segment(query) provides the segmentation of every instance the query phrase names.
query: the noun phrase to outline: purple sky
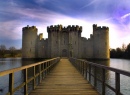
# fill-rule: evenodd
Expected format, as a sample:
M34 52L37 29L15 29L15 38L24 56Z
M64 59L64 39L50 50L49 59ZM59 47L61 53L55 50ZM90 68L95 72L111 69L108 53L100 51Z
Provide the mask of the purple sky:
M110 35L110 48L112 48L121 47L123 43L127 45L130 41L130 0L78 0L0 0L0 44L3 44L7 46L7 47L14 46L17 48L21 48L22 46L22 27L24 27L27 25L33 26L31 25L37 26L39 32L37 33L43 33L45 39L47 36L46 27L52 25L62 24L63 26L72 25L76 25L83 26L83 29L82 36L85 37L89 38L91 36L89 36L92 32L92 24L96 24L99 26L108 26L110 31L109 33Z

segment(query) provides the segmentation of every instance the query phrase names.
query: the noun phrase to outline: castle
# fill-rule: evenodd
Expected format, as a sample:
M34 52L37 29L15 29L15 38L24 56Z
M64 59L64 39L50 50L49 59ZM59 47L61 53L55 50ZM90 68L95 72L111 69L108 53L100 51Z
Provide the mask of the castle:
M86 39L88 38L81 37L82 29L82 27L77 25L75 27L74 25L70 26L64 27L61 25L57 25L53 26L53 25L47 27L48 37L48 39L44 39L42 33L38 35L38 33L37 35L38 30L35 26L29 27L27 24L27 27L23 27L22 32L22 58L45 58L64 57L68 57L83 58L102 59L108 59L110 58L109 51L109 28L104 26L102 27L97 27L97 25L95 24L93 24L93 34L90 35L90 38Z

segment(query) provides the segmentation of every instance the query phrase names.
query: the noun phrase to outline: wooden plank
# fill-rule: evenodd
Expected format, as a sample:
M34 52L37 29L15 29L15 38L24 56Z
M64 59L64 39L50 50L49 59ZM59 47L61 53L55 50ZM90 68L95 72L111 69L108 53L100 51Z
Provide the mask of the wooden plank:
M69 61L68 59L61 59L60 61L55 68L51 71L49 75L47 75L45 79L41 82L41 84L37 86L35 90L34 90L28 95L100 95L88 82L88 81L84 79L84 78L76 69Z

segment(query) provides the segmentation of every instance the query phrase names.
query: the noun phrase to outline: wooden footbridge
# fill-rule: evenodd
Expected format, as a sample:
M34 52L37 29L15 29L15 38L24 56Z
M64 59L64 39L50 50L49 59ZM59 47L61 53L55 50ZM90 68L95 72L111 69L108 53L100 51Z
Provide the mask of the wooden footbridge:
M128 72L113 68L104 66L90 62L78 59L73 58L67 59L69 58L61 58L57 57L59 58L55 58L48 60L36 63L36 64L27 65L25 66L13 69L0 72L0 77L4 76L5 75L9 75L9 89L7 94L5 95L14 95L15 91L16 91L23 87L24 88L24 92L23 95L105 95L106 93L106 89L104 88L108 87L110 89L114 92L115 92L115 95L122 95L120 91L120 74L127 75L125 76L130 76L130 72ZM107 70L109 70L115 72L115 88L111 87L108 83L107 85L105 78L106 80L105 74ZM16 87L14 87L14 73L22 70L24 75L24 79L23 83ZM100 94L97 90L97 81L99 81L102 83L101 87L101 91ZM28 83L29 83L32 82L33 84L33 89L30 93L28 90ZM97 68L100 68L102 71L101 78L98 78L97 75ZM32 77L28 77L28 69L31 68L32 68L33 75ZM92 69L93 67L93 71ZM92 85L93 83L93 87Z
M69 61L68 59L61 59L57 65L50 73L41 83L41 84L36 87L36 89L31 92L30 95L87 95L85 94L90 95L99 95L99 93L89 84L87 80L84 79L84 78L76 69Z

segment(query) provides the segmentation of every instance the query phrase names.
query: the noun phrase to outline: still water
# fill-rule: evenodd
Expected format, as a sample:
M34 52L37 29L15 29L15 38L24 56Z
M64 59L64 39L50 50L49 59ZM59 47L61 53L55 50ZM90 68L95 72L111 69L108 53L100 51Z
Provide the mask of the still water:
M2 71L10 69L19 67L35 63L41 61L43 61L43 59L36 60L32 59L28 60L23 60L20 58L0 58L0 71ZM9 82L8 83L9 78L7 74L6 76L0 77L0 95L4 95L8 92ZM15 87L19 86L23 81L23 72L21 71L17 71L19 72L14 73L14 82L15 80L14 87ZM20 90L15 92L14 95L23 95L23 88L21 89ZM28 71L30 76L32 73L32 72L30 69ZM2 88L2 92L1 90Z
M3 58L1 59L0 60L0 71L2 71L14 68L23 66L34 63L42 60L23 60L20 58ZM95 60L97 61L90 60L96 63L112 67L128 71L130 71L130 60L124 59L111 59L107 61L103 60L104 61L99 60L101 61ZM125 76L121 75L121 92L125 95L130 95L130 77ZM2 76L4 77L0 77L0 89L2 89L2 91L0 91L0 95L5 95L7 93L8 89L8 76ZM106 82L113 87L115 87L115 76L114 72L108 71L107 70L106 76L107 80ZM18 71L20 72L16 72L14 76L15 76L15 85L13 86L17 87L20 83L21 84L23 80L23 75L22 71ZM21 90L15 92L15 95L23 95L23 89L19 89ZM109 95L115 95L110 89L106 88L107 90L106 94ZM101 85L98 81L98 89L100 93L101 90ZM99 71L99 75L100 77L100 73Z
M130 72L130 60L124 59L112 59L112 58L109 60L89 60L89 61L103 65L119 69L124 70ZM130 77L124 76L125 75L120 75L120 83L121 87L120 85L121 93L124 95L130 95ZM106 83L113 87L114 89L115 87L115 73L112 71L106 71ZM115 93L111 90L109 88L105 88L107 89L106 91L106 95L115 95ZM102 71L101 69L97 69L97 73L98 73L97 75L100 80L101 78ZM97 88L100 93L101 93L101 84L98 80L97 84Z

